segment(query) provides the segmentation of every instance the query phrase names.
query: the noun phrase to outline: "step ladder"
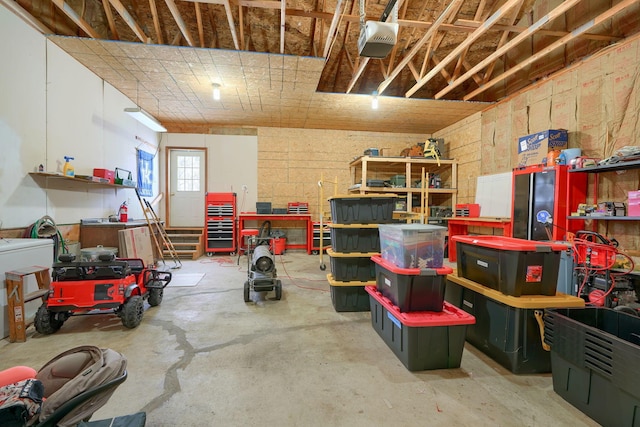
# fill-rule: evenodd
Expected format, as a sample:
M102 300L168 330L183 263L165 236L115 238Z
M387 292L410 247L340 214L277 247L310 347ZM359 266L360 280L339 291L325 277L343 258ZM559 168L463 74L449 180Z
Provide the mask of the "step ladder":
M34 266L24 268L6 272L5 274L6 280L7 302L9 326L9 340L11 343L16 342L26 342L26 322L25 303L41 298L45 303L45 297L49 292L51 280L48 267ZM33 274L35 276L39 290L24 295L24 286L25 278Z
M164 251L166 250L174 263L173 269L178 269L182 267L182 264L178 254L170 238L155 211L149 202L141 197L137 188L136 189L136 194L139 201L153 240L162 263L166 266ZM157 234L162 242L161 244L153 230L157 230Z

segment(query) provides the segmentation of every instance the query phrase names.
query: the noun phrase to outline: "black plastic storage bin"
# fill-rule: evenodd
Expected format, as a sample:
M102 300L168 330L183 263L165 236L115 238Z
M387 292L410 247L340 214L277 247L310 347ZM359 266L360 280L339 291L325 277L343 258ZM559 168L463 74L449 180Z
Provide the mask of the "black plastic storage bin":
M362 194L356 195L336 196L329 198L332 222L339 224L357 224L380 223L393 223L393 212L397 196L394 194Z
M380 236L377 224L360 224L352 225L334 224L330 224L331 246L334 251L342 253L380 253Z
M542 295L553 296L556 292L561 252L566 250L566 245L500 236L466 236L458 235L451 238L456 244L458 275L497 290L507 295L517 296L526 295Z
M378 256L374 256L370 259L375 263L377 290L390 300L393 304L397 306L400 312L427 311L442 311L446 284L445 277L453 272L452 268L444 267L434 269L400 268Z
M402 313L385 297L372 286L365 287L370 299L372 326L407 369L413 371L454 368L460 367L464 345L466 328L475 322L474 317L455 307L450 304L445 303L442 311L438 312L427 311L408 313Z
M347 254L335 252L331 249L326 249L330 259L331 272L335 281L351 281L368 282L376 279L376 268L370 257L376 253L362 254Z
M546 311L544 320L545 324L545 342L551 346L552 379L554 391L568 402L605 427L636 427L640 425L640 317L602 307L589 307L585 308L551 309Z
M373 282L342 282L336 281L330 273L327 277L330 285L330 291L332 303L336 312L362 312L370 310L369 297L364 288L367 285L373 284ZM354 285L350 283L358 283Z
M449 274L446 285L445 300L475 316L477 322L467 328L466 337L468 342L514 374L551 373L550 352L544 348L541 335L542 317L545 307L584 307L584 301L580 298L559 293L554 296L537 296L519 297L509 296L461 277ZM538 311L540 321L536 316Z

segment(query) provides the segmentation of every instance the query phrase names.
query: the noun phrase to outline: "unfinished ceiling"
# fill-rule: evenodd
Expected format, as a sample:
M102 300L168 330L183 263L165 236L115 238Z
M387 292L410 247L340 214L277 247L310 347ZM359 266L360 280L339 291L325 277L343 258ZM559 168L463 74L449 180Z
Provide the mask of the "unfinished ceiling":
M149 112L173 132L209 132L212 128L271 126L299 128L384 131L429 134L462 119L535 82L640 31L640 0L397 0L398 35L389 54L383 60L360 56L358 40L362 21L381 21L389 0L186 0L0 0L2 4L48 36L53 42ZM379 92L380 109L371 111L371 93ZM221 100L212 100L213 83L221 85ZM396 20L393 12L386 22Z

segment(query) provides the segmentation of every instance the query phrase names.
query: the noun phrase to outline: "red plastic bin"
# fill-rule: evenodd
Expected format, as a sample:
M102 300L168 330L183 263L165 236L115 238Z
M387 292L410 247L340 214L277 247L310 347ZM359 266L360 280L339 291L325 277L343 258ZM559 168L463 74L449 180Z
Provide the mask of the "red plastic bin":
M460 367L465 340L467 325L475 324L475 317L444 301L443 311L438 312L428 311L405 313L400 312L392 303L372 286L365 286L365 291L369 294L372 326L407 369L411 371L456 368Z
M377 290L394 304L401 312L428 311L438 312L443 310L443 306L447 275L453 273L453 268L447 267L418 269L420 268L401 268L377 255L371 257L376 269L376 280Z
M564 244L536 241L500 236L467 236L457 235L451 237L456 245L458 275L511 296L532 295L543 295L552 296L556 294L559 267L561 254L568 247Z

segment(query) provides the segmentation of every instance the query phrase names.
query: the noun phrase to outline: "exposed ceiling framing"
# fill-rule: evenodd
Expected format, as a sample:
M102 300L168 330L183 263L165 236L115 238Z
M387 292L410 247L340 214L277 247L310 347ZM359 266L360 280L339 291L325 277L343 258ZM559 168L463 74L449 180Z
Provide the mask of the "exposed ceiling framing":
M381 130L403 132L430 133L475 112L625 38L640 33L640 0L398 0L399 37L390 55L383 59L360 58L357 45L360 29L359 0L0 0L0 4L13 12L168 126L175 131L202 131L214 126L279 126L328 129ZM379 20L389 0L365 0L367 20ZM381 94L381 111L370 112L369 95L375 91ZM223 97L219 103L211 101L211 83L221 84Z

